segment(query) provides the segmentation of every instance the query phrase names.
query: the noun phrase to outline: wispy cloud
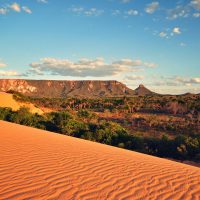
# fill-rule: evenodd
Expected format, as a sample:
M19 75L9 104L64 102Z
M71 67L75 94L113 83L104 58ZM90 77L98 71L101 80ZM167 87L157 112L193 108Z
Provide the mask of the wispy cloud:
M142 62L144 61L137 59L139 60L126 59L122 59L118 61L114 61L113 64L116 64L120 66L125 66L123 67L127 66L134 67L142 66L150 68L153 68L157 66L155 63L146 62Z
M181 77L177 77L173 80L179 83L181 83L185 85L196 84L200 84L200 77L189 78Z
M135 16L139 14L140 13L136 10L134 9L130 9L124 13L128 14L126 15Z
M1 8L0 9L0 14L5 15L10 11L15 11L13 12L21 13L23 11L29 14L33 13L32 12L32 11L29 7L25 6L21 6L21 5L15 2L14 3L6 5L5 7Z
M181 32L180 27L174 27L172 31L174 34L181 34Z
M15 2L16 3L12 3L9 7L11 7L9 8L16 12L21 12L21 8L19 4Z
M21 76L21 74L15 71L4 71L0 70L0 76Z
M125 79L127 81L139 80L143 80L144 78L144 76L140 75L128 75L130 76L126 76Z
M103 12L104 14L104 10L100 10L96 8L90 8L92 9L85 10L84 13L86 16L98 16L102 14Z
M163 85L170 86L187 86L196 85L200 85L200 77L186 77L174 76L172 77L161 77L161 80L159 77L154 83L154 85L161 86L165 86Z
M19 76L23 75L21 74L16 71L12 70L6 71L8 70L0 70L0 76ZM7 64L0 59L0 68L8 67L7 66Z
M198 18L200 15L200 13L196 11L199 11L200 9L200 0L190 0L190 2L185 4L179 4L174 8L172 9L168 9L167 12L167 19L174 20L178 18L186 18L190 16L192 16Z
M32 13L31 9L25 6L22 7L22 8L26 13L31 14L32 14Z
M168 36L169 35L165 32L163 31L159 33L159 36L162 38L167 38Z
M37 0L37 2L42 3L48 3L48 0Z
M159 7L159 2L155 1L157 2L153 2L147 5L145 9L145 12L149 14L153 14Z
M129 3L133 0L121 0L122 3Z
M7 8L0 8L0 14L3 15L7 14L8 10Z
M191 9L189 5L188 4L186 5L179 5L172 9L167 10L167 19L173 20L179 18L186 18L190 15Z
M104 12L104 10L96 9L98 8L93 8L87 9L83 7L74 7L70 9L70 11L78 15L93 16L99 16L103 14Z
M121 10L117 9L115 10L111 10L111 15L116 16L124 16L122 17L127 18L129 16L135 16L139 15L139 11L135 9Z
M198 18L200 17L200 13L193 13L193 17Z
M2 61L1 60L0 58L0 67L6 67L8 65Z
M191 4L193 7L194 8L197 10L200 10L200 0L192 0L191 3Z
M123 59L109 63L105 62L106 61L102 58L97 58L93 60L85 58L83 58L76 62L71 61L67 59L63 60L64 59L48 58L43 58L38 62L34 62L30 64L31 69L30 67L29 73L32 74L40 74L38 75L45 74L56 75L65 76L86 77L88 76L97 77L113 76L118 75L122 73L133 72L138 70L138 68L144 68L146 67L151 68L156 66L156 64L152 63L144 62L140 60L124 59Z
M121 14L123 12L121 10L117 9L113 10L111 12L112 15L117 16Z
M159 37L168 39L176 35L178 35L182 34L181 28L179 27L173 27L175 28L170 29L172 28L165 29L165 31L162 31L158 33Z
M186 43L182 42L180 44L181 47L186 47L187 46Z

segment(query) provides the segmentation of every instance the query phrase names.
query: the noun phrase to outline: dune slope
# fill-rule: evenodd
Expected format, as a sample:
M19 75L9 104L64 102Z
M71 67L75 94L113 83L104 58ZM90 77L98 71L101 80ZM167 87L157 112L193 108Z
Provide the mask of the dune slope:
M0 107L8 107L13 108L11 109L15 111L20 109L20 107L26 107L30 109L30 112L34 113L43 114L43 111L40 109L35 107L33 104L29 103L22 103L18 102L13 98L13 94L6 93L2 92L0 92Z
M13 109L14 110L18 110L20 107L19 103L17 102L13 99L13 95L11 94L6 93L2 92L0 92L0 107L9 107Z
M195 167L186 165L179 163L113 147L82 140L44 131L0 121L0 199L38 199L42 200L59 199L120 199L177 199L200 199L200 169Z

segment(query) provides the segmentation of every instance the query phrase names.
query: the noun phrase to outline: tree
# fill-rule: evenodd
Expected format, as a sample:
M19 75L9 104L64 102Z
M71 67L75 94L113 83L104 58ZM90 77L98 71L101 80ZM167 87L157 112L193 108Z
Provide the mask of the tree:
M61 133L67 133L67 131L66 127L68 123L69 120L73 118L71 114L68 112L53 112L55 113L51 113L52 122L53 122L58 132L59 131Z

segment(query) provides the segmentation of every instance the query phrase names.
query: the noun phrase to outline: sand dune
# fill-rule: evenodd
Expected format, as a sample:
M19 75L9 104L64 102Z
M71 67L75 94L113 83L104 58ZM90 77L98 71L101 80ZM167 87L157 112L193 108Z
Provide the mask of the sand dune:
M193 199L200 200L200 169L196 167L191 166L134 152L100 144L69 137L9 123L0 121L0 200L27 199L47 200L60 199L71 199L75 200L80 199L86 200L107 199L119 200L120 199L126 200L161 199L177 200Z
M2 92L0 92L0 107L10 107L14 110L18 110L20 107L19 103L17 102L13 99L13 95L11 94L6 93Z
M13 108L11 109L15 111L17 110L21 107L27 107L31 110L29 111L33 113L43 114L44 112L40 109L35 107L33 104L29 103L24 103L18 102L14 99L13 98L13 94L6 93L2 92L0 92L0 107L8 107Z

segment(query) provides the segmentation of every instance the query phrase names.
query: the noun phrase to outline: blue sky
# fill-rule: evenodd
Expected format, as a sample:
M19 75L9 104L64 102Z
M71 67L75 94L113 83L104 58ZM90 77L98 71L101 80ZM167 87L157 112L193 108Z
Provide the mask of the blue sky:
M158 1L136 0L59 0L0 0L0 78L52 79L73 80L91 79L106 80L112 79L121 81L134 89L138 84L142 83L153 90L162 93L173 93L177 94L187 92L200 93L200 0L162 0Z

